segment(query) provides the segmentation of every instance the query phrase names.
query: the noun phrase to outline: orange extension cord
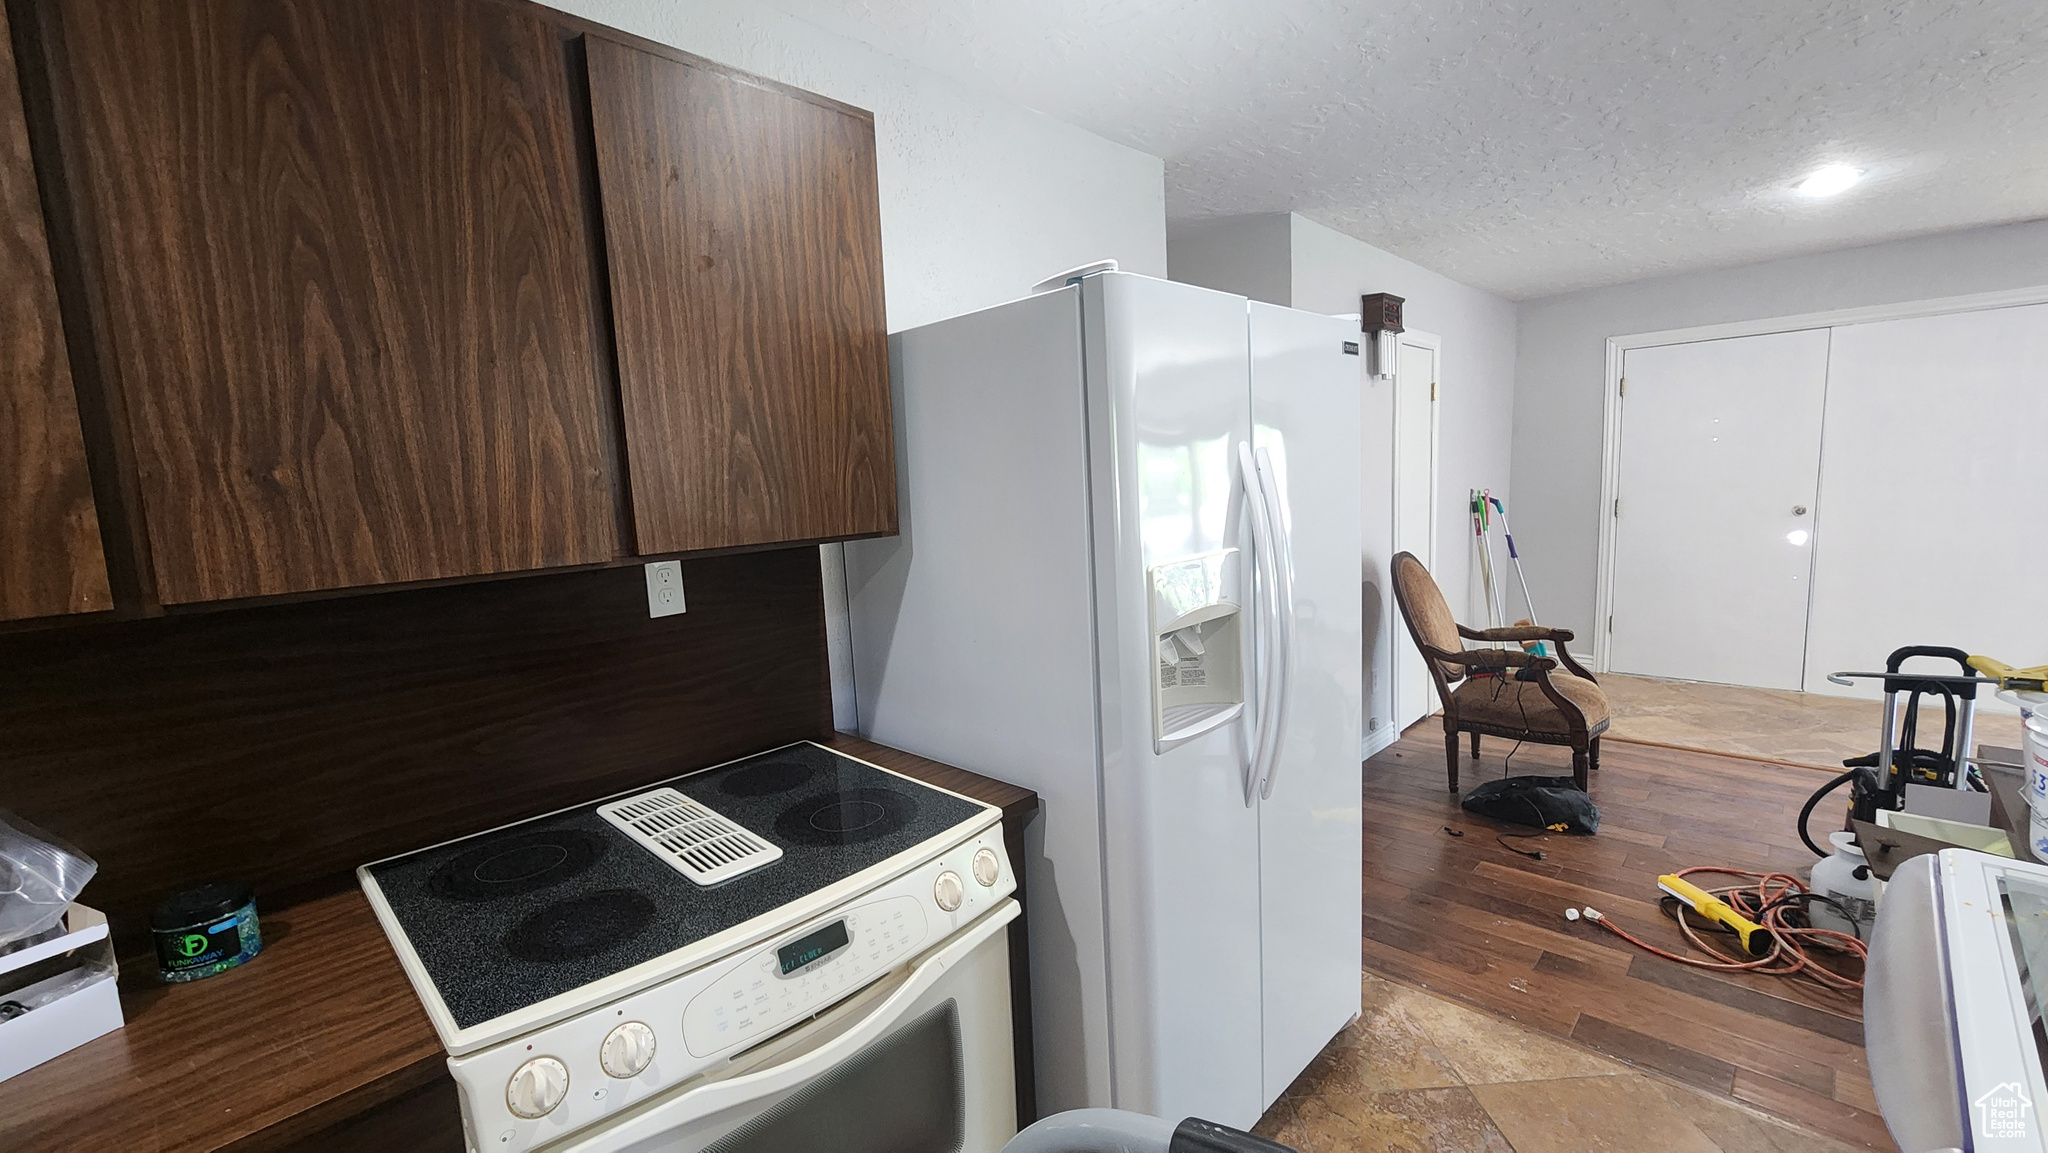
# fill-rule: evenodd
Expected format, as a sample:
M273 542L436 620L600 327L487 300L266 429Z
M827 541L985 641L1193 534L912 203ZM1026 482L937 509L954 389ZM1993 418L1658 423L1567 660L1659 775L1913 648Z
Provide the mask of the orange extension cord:
M1706 890L1748 919L1762 925L1771 935L1772 951L1759 959L1735 956L1711 945L1685 916L1685 906L1679 902L1674 915L1691 946L1716 959L1708 960L1676 954L1645 942L1615 924L1608 916L1588 908L1585 915L1629 943L1666 960L1701 968L1803 978L1835 991L1861 990L1863 982L1829 969L1815 961L1816 951L1852 955L1861 961L1867 958L1867 944L1853 935L1791 923L1789 915L1806 907L1802 897L1810 891L1796 876L1783 873L1763 873L1719 867L1694 867L1681 870L1675 875L1711 874L1748 878L1756 882Z

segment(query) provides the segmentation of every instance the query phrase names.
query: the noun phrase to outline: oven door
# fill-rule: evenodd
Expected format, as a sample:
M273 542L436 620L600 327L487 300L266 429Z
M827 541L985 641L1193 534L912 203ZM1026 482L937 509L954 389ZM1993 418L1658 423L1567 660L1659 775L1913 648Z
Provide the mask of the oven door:
M1017 1132L1008 946L1004 929L1020 912L1015 900L1007 900L914 965L884 978L823 1015L737 1057L726 1067L549 1148L551 1153L766 1153L830 1149L838 1153L995 1153Z

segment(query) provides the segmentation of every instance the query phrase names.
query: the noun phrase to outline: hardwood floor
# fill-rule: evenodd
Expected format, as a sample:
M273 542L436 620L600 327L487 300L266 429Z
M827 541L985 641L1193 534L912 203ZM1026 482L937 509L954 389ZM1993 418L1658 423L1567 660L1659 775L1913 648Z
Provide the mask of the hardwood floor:
M1495 840L1495 822L1463 812L1446 787L1442 736L1432 719L1365 764L1363 967L1432 990L1854 1144L1882 1150L1895 1149L1876 1110L1862 1044L1860 997L1828 993L1800 981L1698 970L1649 956L1594 925L1564 920L1565 907L1592 905L1641 938L1683 953L1680 932L1658 907L1655 876L1690 866L1718 865L1754 870L1803 871L1815 860L1793 828L1801 803L1826 777L1816 772L1664 747L1607 742L1590 791L1603 812L1600 832L1594 837L1552 836L1513 844L1545 853L1542 861L1520 856ZM1514 772L1568 775L1570 751L1524 745L1513 757ZM1460 769L1466 789L1501 776L1510 743L1489 739L1476 767L1467 754Z

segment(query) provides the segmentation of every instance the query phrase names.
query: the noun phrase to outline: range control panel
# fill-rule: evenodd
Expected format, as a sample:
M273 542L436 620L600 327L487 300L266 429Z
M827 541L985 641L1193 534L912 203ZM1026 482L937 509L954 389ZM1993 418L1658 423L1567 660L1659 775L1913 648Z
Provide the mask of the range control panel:
M782 946L765 948L692 999L684 1012L682 1026L685 1045L694 1056L707 1056L741 1042L779 1032L791 1022L817 1013L892 969L929 937L925 906L933 900L904 895L853 907L844 915Z
M448 1060L460 1092L470 1150L512 1153L543 1146L657 1096L802 1023L898 968L915 962L1016 891L999 825L993 825L917 868L744 951L487 1049Z

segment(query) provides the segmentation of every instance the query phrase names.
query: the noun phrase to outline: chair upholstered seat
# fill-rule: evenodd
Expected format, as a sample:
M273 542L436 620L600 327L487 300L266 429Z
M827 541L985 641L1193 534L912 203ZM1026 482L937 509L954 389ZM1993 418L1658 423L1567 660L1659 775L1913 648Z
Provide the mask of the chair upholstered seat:
M1499 676L1470 677L1453 691L1458 715L1464 721L1504 729L1568 736L1572 725L1537 683ZM1589 734L1604 732L1609 720L1608 703L1600 687L1592 681L1562 672L1551 672L1549 683L1582 711Z

